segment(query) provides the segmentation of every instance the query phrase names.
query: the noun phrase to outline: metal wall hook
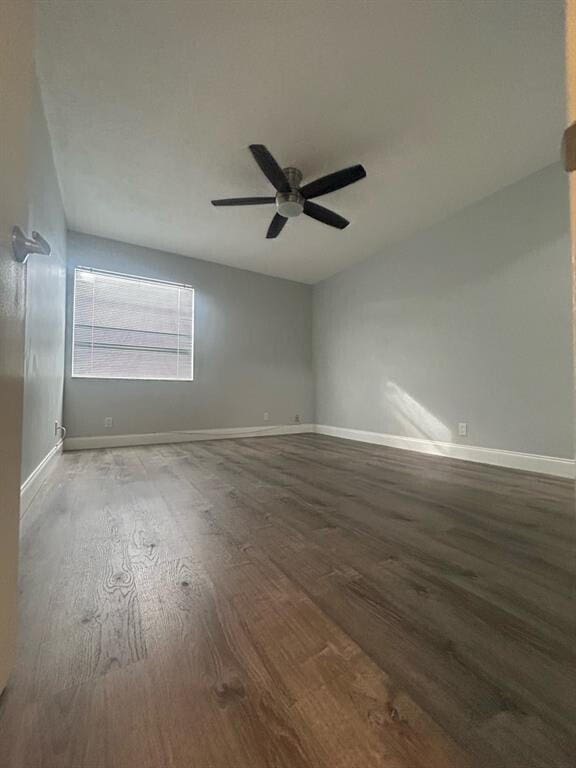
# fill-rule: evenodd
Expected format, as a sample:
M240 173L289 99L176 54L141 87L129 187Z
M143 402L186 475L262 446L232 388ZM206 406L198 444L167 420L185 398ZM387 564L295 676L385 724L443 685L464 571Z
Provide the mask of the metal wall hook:
M15 260L20 263L25 263L29 254L38 254L49 255L51 252L51 247L47 241L37 232L33 230L31 238L27 238L22 231L20 227L14 226L12 232L12 244Z

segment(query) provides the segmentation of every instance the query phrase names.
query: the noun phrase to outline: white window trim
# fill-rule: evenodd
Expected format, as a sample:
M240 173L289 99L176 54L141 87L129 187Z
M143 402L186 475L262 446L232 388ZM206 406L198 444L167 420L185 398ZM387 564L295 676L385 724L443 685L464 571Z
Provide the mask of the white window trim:
M139 275L118 272L97 268L78 265L74 267L72 293L73 304L72 311L72 326L70 360L70 378L80 380L103 381L124 381L131 382L138 381L161 382L177 382L183 384L191 384L195 379L194 361L195 341L194 331L195 327L195 301L196 291L195 287L189 284L170 281ZM191 344L191 378L164 377L160 378L152 377L124 376L99 376L74 373L75 324L76 308L76 271L81 271L112 276L168 285L192 290Z

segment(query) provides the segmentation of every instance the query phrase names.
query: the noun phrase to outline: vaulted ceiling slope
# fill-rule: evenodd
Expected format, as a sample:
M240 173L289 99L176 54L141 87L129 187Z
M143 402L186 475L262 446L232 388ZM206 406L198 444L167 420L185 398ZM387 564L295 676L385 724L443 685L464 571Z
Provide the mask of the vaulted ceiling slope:
M380 251L387 245L555 161L564 120L563 71L563 8L561 0L416 0L44 0L38 3L38 69L69 226L77 230L305 282L316 282ZM321 202L352 221L342 232L302 216L288 223L279 240L264 239L272 211L269 207L212 208L211 198L273 194L247 148L250 143L266 143L282 165L300 167L306 180L358 162L369 172L366 180L323 197Z

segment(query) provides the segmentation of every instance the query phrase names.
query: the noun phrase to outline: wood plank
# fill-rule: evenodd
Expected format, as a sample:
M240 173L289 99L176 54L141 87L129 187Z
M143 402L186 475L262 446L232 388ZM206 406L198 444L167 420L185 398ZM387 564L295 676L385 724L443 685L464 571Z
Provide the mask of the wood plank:
M476 768L573 768L576 754L576 666L573 588L575 582L573 492L568 481L315 436L292 436L79 452L67 455L27 514L22 543L22 639L16 671L0 705L0 765L10 768L187 768L191 765L215 768Z

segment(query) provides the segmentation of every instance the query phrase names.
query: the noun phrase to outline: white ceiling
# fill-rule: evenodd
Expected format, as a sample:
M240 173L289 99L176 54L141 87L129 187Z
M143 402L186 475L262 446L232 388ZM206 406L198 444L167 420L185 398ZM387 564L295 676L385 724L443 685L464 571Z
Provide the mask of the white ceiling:
M563 8L561 0L171 0L42 0L38 5L38 69L69 225L72 229L306 282L315 282L382 250L386 243L405 236L556 160L564 119L563 74ZM353 224L342 232L304 217L289 222L277 241L264 239L273 207L212 208L209 199L217 197L273 194L246 147L251 143L266 143L282 165L296 165L308 180L356 162L366 166L368 179L317 200L349 218Z

